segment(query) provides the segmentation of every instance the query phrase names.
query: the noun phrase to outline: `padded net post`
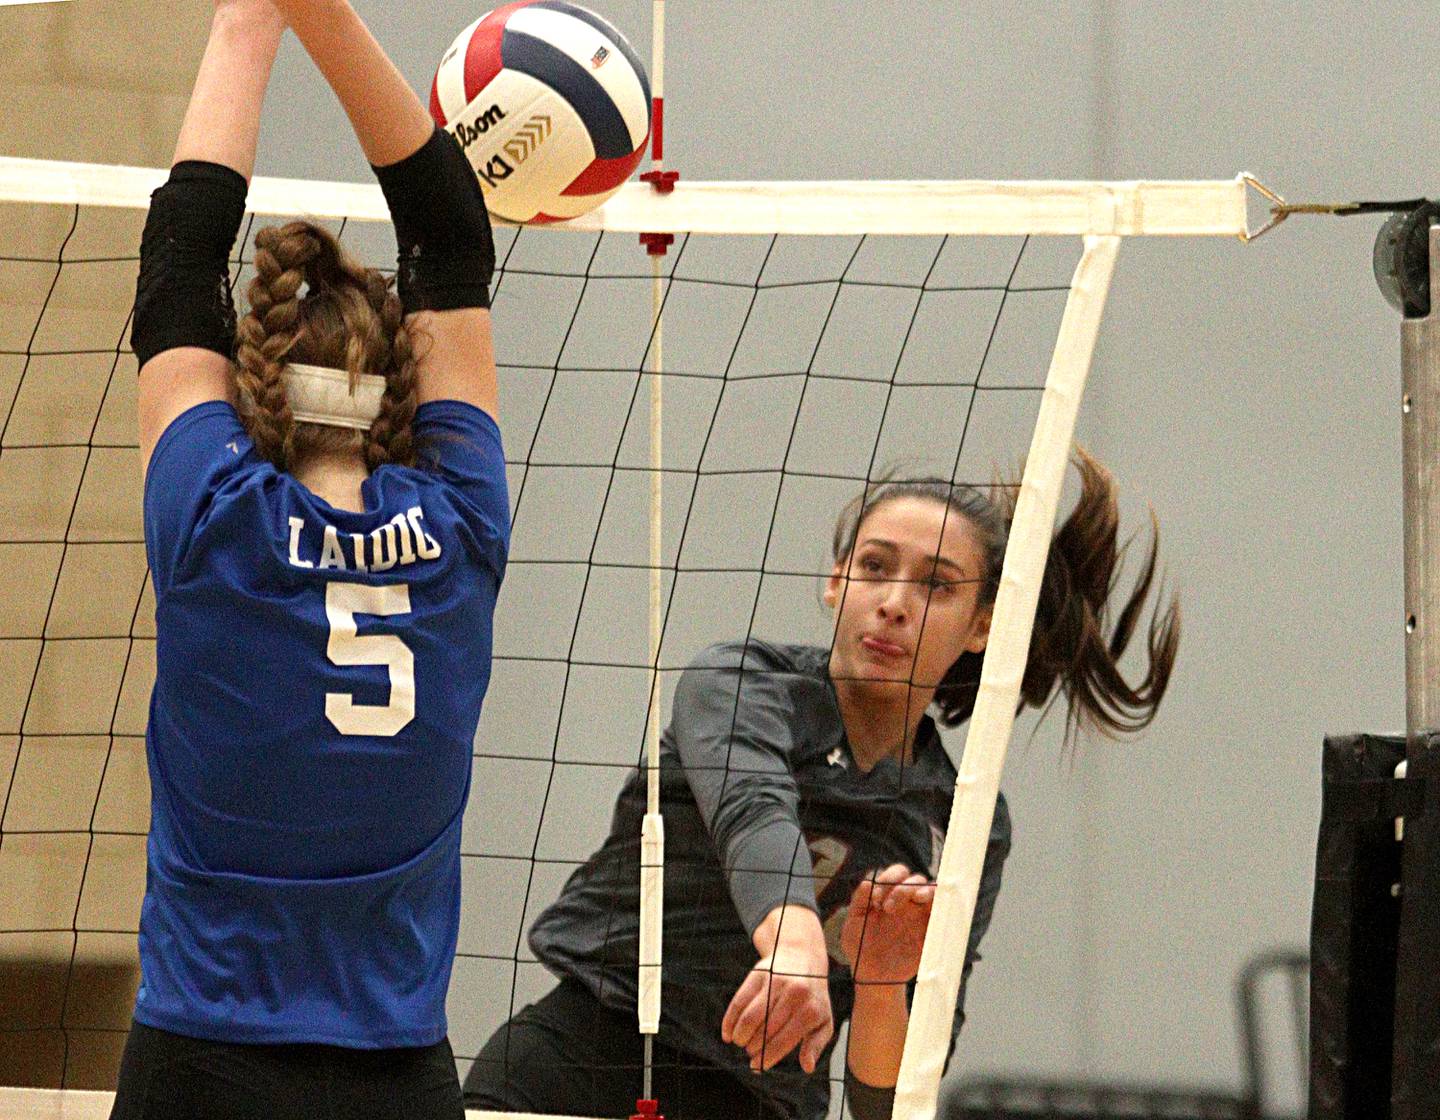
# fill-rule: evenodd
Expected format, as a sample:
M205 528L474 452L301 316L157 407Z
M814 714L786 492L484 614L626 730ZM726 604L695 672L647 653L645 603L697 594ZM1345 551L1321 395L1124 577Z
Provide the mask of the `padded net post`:
M978 692L958 776L954 803L915 994L895 1102L895 1120L929 1120L934 1116L986 848L997 799L1000 778L1019 699L1040 588L1074 430L1119 245L1118 237L1086 237L1084 254L1073 279L1018 496Z

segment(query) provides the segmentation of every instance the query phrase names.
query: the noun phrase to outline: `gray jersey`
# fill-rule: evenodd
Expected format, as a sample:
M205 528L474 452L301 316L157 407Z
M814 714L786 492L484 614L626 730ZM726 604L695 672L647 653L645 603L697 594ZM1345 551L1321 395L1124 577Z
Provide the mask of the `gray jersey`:
M661 1041L736 1073L792 1117L817 1118L826 1114L830 1088L825 1075L805 1075L793 1055L759 1078L750 1072L746 1053L719 1038L724 1010L757 958L749 934L781 902L797 902L818 911L831 948L829 992L837 1030L853 1008L854 983L838 944L850 896L864 875L898 862L933 876L937 871L957 775L928 716L922 720L910 764L887 758L863 773L851 756L824 649L749 640L710 647L681 675L661 749L661 792L666 837ZM637 996L640 827L645 808L645 774L637 770L621 790L607 841L568 881L558 900L538 917L529 936L533 951L551 970L582 982L606 1005L634 1012ZM992 914L1010 841L1010 819L1002 796L993 820L965 965L967 979ZM963 1019L963 982L952 1033L952 1049ZM818 1069L828 1070L828 1051Z

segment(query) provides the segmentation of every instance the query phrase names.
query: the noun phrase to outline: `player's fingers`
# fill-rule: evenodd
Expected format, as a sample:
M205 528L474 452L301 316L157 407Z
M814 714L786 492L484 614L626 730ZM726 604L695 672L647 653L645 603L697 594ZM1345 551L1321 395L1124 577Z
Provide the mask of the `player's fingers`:
M749 1049L752 1071L768 1070L789 1055L801 1041L807 1032L807 1025L800 1014L789 1014L782 1017L773 1014L763 1033L758 1034Z
M872 907L878 909L884 909L892 894L894 886L904 881L910 873L909 868L901 864L892 864L875 875L876 888L871 900Z
M736 1026L744 1012L763 989L769 976L759 969L749 972L728 1006L722 1021L721 1035L724 1042L729 1043L736 1042L735 1033Z
M798 1057L802 1069L807 1073L813 1073L825 1048L833 1035L833 1021L827 1020L823 1025L810 1033L802 1043Z
M805 985L780 975L771 976L765 972L766 981L741 1011L732 1030L734 1043L753 1052L757 1051L764 1036L770 1034L802 1004L805 998Z
M733 1044L748 1049L757 1038L766 1021L768 1013L767 1000L764 991L755 995L741 1010L732 1029L731 1040Z
M927 883L926 877L916 874L910 874L893 887L886 901L885 907L886 913L894 913L898 906L912 902L918 889Z

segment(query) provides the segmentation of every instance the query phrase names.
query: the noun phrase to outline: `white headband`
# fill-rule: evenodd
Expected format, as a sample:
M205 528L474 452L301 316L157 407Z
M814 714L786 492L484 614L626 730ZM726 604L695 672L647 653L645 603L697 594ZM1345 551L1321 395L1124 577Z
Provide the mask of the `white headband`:
M363 430L368 430L379 413L386 382L384 377L372 374L360 374L353 394L350 389L350 374L345 370L292 363L287 366L283 375L286 392L295 421Z

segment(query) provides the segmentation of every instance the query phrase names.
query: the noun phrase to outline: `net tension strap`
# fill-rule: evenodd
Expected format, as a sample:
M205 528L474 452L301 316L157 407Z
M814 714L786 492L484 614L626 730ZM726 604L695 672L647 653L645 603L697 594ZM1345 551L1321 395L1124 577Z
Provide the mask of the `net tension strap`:
M1365 214L1411 212L1431 201L1423 197L1396 201L1370 201L1290 203L1249 174L1241 177L1246 185L1257 192L1270 202L1270 218L1265 224L1247 236L1246 240L1253 241L1276 227L1295 214L1318 214L1338 216L1351 216Z

